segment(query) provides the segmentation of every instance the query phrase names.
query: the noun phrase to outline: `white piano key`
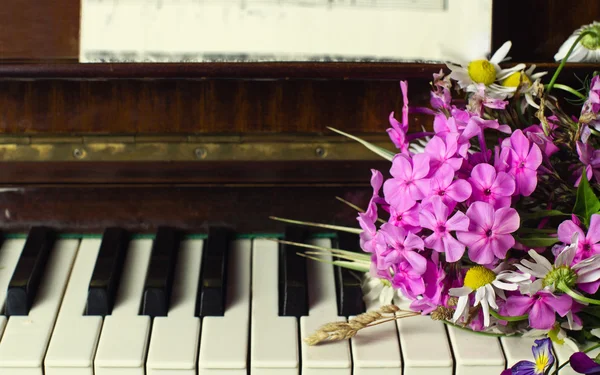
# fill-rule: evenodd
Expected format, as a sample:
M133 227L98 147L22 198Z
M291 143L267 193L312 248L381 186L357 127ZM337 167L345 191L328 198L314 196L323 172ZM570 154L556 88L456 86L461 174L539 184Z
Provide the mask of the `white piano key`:
M178 257L171 298L172 302L167 317L154 317L146 365L147 375L164 375L168 374L187 375L196 375L196 363L198 350L200 327L200 319L194 316L195 311L198 282L201 267L203 240L187 240L182 242Z
M402 360L397 328L395 322L388 322L364 329L358 332L356 336L351 339L351 345L353 361L354 375L396 375L402 373ZM367 311L379 309L381 306L378 301L365 301L365 306Z
M555 368L569 361L571 355L576 352L566 344L561 345L553 342L553 346L555 358ZM577 375L577 373L571 368L570 364L568 364L560 370L559 373L561 375ZM600 354L600 348L590 351L587 355L593 358ZM580 349L584 350L598 344L594 342L589 342ZM533 360L532 353L531 356L529 360Z
M352 371L349 342L345 341L332 342L323 345L309 346L302 340L318 329L324 324L335 321L346 321L345 317L339 317L337 313L337 296L333 265L313 260L308 260L307 266L309 309L309 315L301 317L300 321L302 366L302 375L350 375ZM331 247L331 239L320 239L311 242L315 245L325 247ZM332 256L325 256L321 259L329 262L332 261Z
M223 317L205 317L203 321L198 368L200 373L204 375L247 375L248 338L250 321L249 313L250 309L252 251L251 240L237 240L232 242L232 246L229 252L226 309Z
M79 245L79 240L58 240L54 246L49 258L33 305L27 316L13 316L8 319L0 345L0 373L9 372L16 375L43 375L43 362L70 273Z
M453 360L451 348L447 335L444 323L432 320L430 316L413 316L397 320L397 325L399 334L404 366L404 375L453 375Z
M145 375L144 368L150 330L150 317L139 314L146 274L151 254L152 240L135 240L130 243L124 268L124 272L121 281L112 314L105 318L94 363L95 375Z
M298 323L296 317L279 317L278 312L278 246L276 242L265 239L254 239L253 244L252 278L251 353L251 375L299 375Z
M6 299L7 289L18 262L26 241L25 239L10 239L5 241L0 249L0 308L4 311ZM0 314L0 337L2 336L7 322L6 316Z
M93 375L93 361L102 324L102 316L83 316L87 299L89 285L101 244L101 239L83 239L80 246L60 309L54 330L49 344L44 363L46 375Z
M522 360L533 361L532 347L535 342L535 338L521 337L501 337L500 342L502 346L506 360L506 364L507 368L512 366L518 362Z
M484 373L499 374L505 369L506 361L501 348L498 338L490 336L484 336L459 328L448 326L448 332L454 353L456 365L456 375L479 375Z

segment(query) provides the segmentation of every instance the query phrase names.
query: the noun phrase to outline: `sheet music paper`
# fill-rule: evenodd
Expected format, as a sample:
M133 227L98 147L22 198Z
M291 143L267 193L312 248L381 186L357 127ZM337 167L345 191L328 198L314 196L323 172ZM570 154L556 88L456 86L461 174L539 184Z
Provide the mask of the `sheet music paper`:
M214 61L404 61L437 62L447 60L459 51L464 55L476 57L490 54L492 0L82 0L80 62L191 62Z

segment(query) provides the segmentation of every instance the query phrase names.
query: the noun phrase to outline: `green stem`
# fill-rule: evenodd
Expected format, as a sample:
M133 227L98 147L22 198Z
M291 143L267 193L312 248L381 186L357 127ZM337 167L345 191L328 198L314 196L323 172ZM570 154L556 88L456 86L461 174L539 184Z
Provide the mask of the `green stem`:
M600 305L600 300L593 299L583 296L576 292L571 289L563 283L558 283L557 288L570 296L575 299L579 301L589 303L589 304Z
M557 375L559 371L560 370L570 363L570 362L568 359L566 362L561 365L554 371L554 375ZM600 348L600 344L597 344L593 346L581 352L586 353L587 353L595 349Z
M568 52L562 60L557 70L554 74L548 86L547 92L550 92L554 86L555 82L567 61L573 51L575 47L585 36L590 35L598 36L595 31L591 30L586 31L582 32L571 46Z
M554 88L563 90L564 91L568 92L582 99L587 99L587 97L582 94L569 86L561 84L556 84L555 83ZM548 86L550 85L546 85L546 88L550 87Z
M526 314L527 315L513 316L503 316L492 310L490 310L490 314L496 318L500 320L508 321L509 322L513 322L526 320L530 317Z

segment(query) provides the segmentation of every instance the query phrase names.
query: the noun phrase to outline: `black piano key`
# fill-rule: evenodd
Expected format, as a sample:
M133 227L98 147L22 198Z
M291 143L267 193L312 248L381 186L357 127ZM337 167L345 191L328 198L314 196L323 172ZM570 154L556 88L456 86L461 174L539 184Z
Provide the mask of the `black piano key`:
M233 237L233 232L227 228L219 227L210 227L207 240L204 245L202 260L202 268L198 290L198 296L196 302L196 316L223 316L225 311L225 304L226 300L228 259L229 248Z
M88 294L85 315L102 316L111 315L118 287L121 277L130 238L129 233L123 229L119 228L107 228L103 235L101 245L88 290Z
M144 289L141 314L152 317L163 316L167 316L169 308L175 270L181 238L181 234L175 229L168 227L159 227L153 244L151 256L146 278Z
M338 315L343 316L356 316L367 311L363 300L363 295L360 280L356 277L357 273L343 267L335 266L334 268L336 280L338 303ZM359 235L346 232L339 232L337 235L337 248L350 251L361 252Z
M50 252L53 248L56 237L55 233L48 228L42 227L35 227L30 230L24 247L8 287L6 301L6 316L28 315L39 288L40 281L44 273Z
M279 316L292 316L299 317L308 315L307 259L296 253L304 253L305 248L293 245L285 244L280 244L279 251ZM299 243L307 243L308 231L305 227L291 226L286 228L285 233L284 240Z

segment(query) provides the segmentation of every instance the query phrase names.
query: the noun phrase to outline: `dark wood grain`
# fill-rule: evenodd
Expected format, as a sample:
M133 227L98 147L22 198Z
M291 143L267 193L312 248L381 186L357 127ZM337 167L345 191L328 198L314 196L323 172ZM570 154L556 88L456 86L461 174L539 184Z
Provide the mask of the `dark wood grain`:
M270 219L270 215L309 221L327 222L358 227L355 211L334 198L339 196L364 208L372 194L371 186L335 185L326 186L315 184L305 185L255 186L222 186L218 187L188 186L104 186L100 185L78 186L19 186L15 192L4 188L0 193L0 205L3 209L0 219L0 227L7 232L22 232L35 225L45 225L62 232L95 233L101 234L105 228L117 225L133 232L151 233L163 224L190 232L206 232L209 225L223 225L243 233L283 233L284 224Z
M23 0L3 0L0 9L0 60L20 61L43 60L68 60L77 61L79 52L79 36L80 2L75 0L32 1Z

